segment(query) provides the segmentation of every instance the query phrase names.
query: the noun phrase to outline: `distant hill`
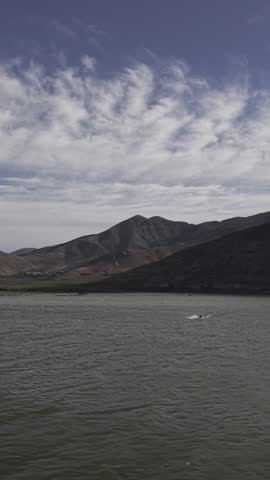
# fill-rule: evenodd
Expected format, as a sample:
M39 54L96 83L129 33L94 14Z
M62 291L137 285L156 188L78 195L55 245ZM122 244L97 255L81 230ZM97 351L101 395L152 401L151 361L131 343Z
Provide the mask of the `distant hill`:
M5 274L14 276L24 274L38 278L43 276L47 278L60 277L64 279L83 279L99 280L119 273L128 271L139 266L155 262L184 249L216 239L233 232L270 222L270 212L248 217L239 217L221 221L206 222L197 225L169 220L157 216L149 218L141 216L135 216L116 225L101 233L84 236L58 245L31 250L23 249L15 252L17 257L26 262L27 270L22 269L22 264L18 262L18 270L16 270L16 262L10 257L11 266L9 270L7 266L8 259L6 257L6 271L11 273Z
M34 248L23 248L19 249L15 251L11 252L14 255L19 256L23 256L33 252L36 249Z
M270 221L270 212L251 217L243 218L235 218L221 222L208 222L197 225L181 222L172 221L159 217L146 218L141 216L136 216L122 222L101 233L86 236L61 244L36 250L25 255L36 267L42 270L60 270L67 271L74 270L84 273L101 270L110 273L128 269L138 265L158 260L188 246L206 241L240 229Z
M120 274L91 287L84 288L97 291L189 291L252 292L270 292L270 255L269 251L270 239L270 222L263 225L233 233L212 241L189 248L174 254L155 263L134 269L124 274Z
M4 277L8 276L12 276L25 273L33 268L33 266L29 260L16 256L12 254L2 253L1 251L0 256L0 276Z
M99 273L108 274L129 269L139 265L157 260L181 247L181 239L187 236L185 232L189 228L189 224L182 222L174 222L156 217L149 219L139 216L135 216L101 233L82 237L56 246L41 248L24 256L31 261L36 268L42 271L53 271L64 274L68 273L72 275L78 274Z

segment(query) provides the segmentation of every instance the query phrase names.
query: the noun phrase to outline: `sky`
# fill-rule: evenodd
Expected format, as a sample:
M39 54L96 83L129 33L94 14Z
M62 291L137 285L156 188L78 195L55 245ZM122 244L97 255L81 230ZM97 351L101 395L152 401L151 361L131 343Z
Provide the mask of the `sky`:
M156 216L196 223L269 211L270 135L270 0L72 0L11 0L0 4L0 250L10 251L23 247L38 247L63 242L82 235L99 232L133 215Z

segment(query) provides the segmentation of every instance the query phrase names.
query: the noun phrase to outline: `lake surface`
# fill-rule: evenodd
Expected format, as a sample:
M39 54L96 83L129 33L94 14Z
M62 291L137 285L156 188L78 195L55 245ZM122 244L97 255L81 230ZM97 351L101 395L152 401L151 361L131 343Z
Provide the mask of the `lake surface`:
M106 294L76 296L44 295L0 296L1 379L0 416L0 471L2 480L79 480L84 479L111 480L245 480L270 479L270 298L198 295ZM190 320L185 317L196 314L212 314L207 318Z

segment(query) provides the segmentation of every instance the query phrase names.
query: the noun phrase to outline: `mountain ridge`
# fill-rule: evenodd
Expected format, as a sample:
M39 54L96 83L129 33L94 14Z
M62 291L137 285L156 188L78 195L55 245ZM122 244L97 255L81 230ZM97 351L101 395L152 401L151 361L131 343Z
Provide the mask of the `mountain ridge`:
M11 254L10 260L12 268L8 268L8 257L5 258L5 266L1 268L0 261L0 275L21 276L55 278L73 278L84 279L88 277L93 280L99 279L130 270L142 265L159 261L181 250L222 237L227 234L270 222L270 212L265 212L247 217L234 217L220 221L203 222L199 224L170 220L157 216L147 218L140 215L136 215L117 224L99 233L87 235L59 244L28 251L24 249L17 250L17 256ZM19 258L25 262L16 262L14 257Z
M270 222L265 224L228 234L220 238L198 245L193 246L162 259L149 265L138 267L123 274L118 274L98 284L84 286L85 291L133 291L218 292L235 292L270 293L270 257L269 253L270 233Z

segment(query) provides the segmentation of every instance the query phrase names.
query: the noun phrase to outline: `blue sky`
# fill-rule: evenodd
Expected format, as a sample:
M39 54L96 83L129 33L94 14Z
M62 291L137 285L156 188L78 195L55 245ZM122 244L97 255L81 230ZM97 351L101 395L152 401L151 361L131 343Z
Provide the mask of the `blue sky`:
M238 60L246 61L255 75L257 82L263 81L261 77L269 62L270 48L269 29L270 5L268 0L201 0L112 0L75 0L43 1L39 0L11 0L0 7L0 24L2 40L0 46L1 58L8 59L18 55L41 61L50 69L54 67L54 57L60 50L64 53L69 63L75 64L83 52L98 57L100 61L100 72L106 75L125 67L129 61L148 61L147 49L164 58L177 58L187 61L195 74L207 76L213 81L220 81L223 77L232 74Z
M197 222L255 213L270 209L267 179L269 172L270 104L270 36L269 32L270 2L262 0L202 0L135 0L64 1L10 0L0 7L0 190L2 231L0 249L8 251L18 247L47 245L104 229L134 214L161 215L171 219Z

